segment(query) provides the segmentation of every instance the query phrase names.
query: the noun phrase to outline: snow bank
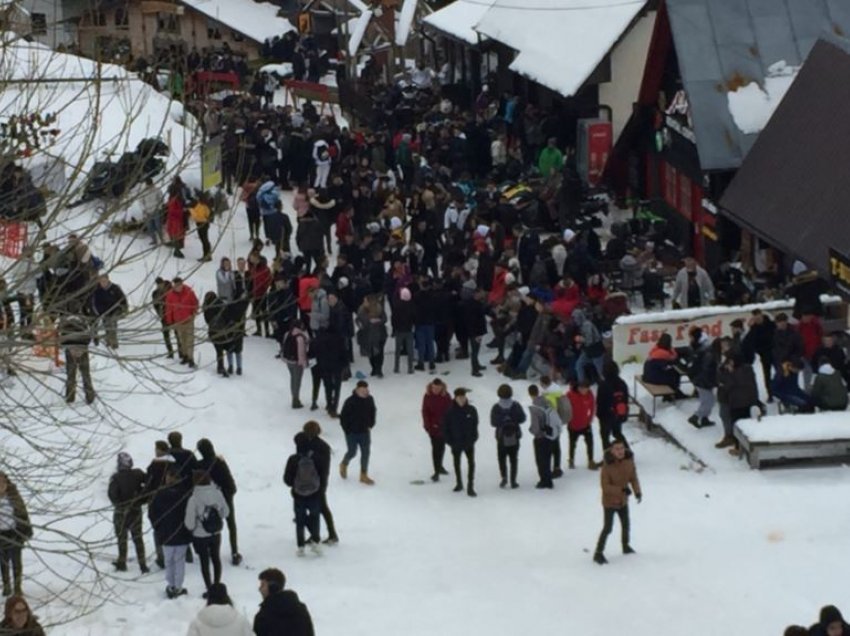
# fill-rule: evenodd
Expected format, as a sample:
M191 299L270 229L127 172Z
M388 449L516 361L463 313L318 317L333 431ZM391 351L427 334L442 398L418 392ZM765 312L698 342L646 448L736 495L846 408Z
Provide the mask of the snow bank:
M752 82L736 90L728 93L729 110L738 128L745 134L755 134L764 129L771 117L793 82L800 68L799 66L790 66L784 61L779 61L768 68L763 87L756 82Z
M278 16L279 7L266 2L256 2L252 0L180 0L185 4L227 26L261 43L267 39L281 36L296 29L287 19Z
M714 316L741 313L749 313L756 308L766 312L789 310L793 307L793 301L787 300L779 300L770 302L735 306L714 306L656 312L652 312L623 316L617 319L615 323L619 325L648 323L653 322L685 321ZM831 304L843 302L840 297L832 295L821 295L821 301L825 304Z
M646 4L646 0L636 0L613 3L609 0L530 0L528 7L523 2L501 7L497 2L486 11L474 30L518 51L509 68L565 96L572 96L598 66Z
M0 92L0 120L12 116L53 113L57 118L56 128L60 131L46 153L35 152L33 161L46 154L63 164L66 175L85 174L95 162L111 157L116 160L121 153L134 149L141 140L148 137L160 137L169 145L170 153L166 160L167 169L176 169L195 150L193 146L199 139L195 132L197 128L194 118L184 110L181 104L158 92L120 67L54 51L44 45L16 39L6 42L0 54L0 82L15 80ZM186 175L191 183L200 182L198 169L195 165ZM56 83L44 80L64 80ZM39 82L27 83L28 78Z
M763 418L759 421L753 420L740 420L736 425L751 441L779 443L784 442L800 442L823 441L842 439L850 439L850 411L842 412L821 412L813 414L779 415L772 415Z

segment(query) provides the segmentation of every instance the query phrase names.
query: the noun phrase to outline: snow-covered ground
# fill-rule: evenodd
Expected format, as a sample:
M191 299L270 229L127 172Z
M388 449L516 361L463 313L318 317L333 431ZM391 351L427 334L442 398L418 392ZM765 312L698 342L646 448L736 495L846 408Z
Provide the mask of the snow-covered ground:
M846 466L755 472L712 446L720 434L715 428L697 431L685 423L690 405L660 408L659 417L691 436L708 468L703 469L670 443L644 433L633 420L627 426L646 498L632 509L634 556L620 556L617 528L608 545L609 566L596 566L590 559L602 521L598 473L586 469L584 446L578 446L577 468L558 480L554 491L537 491L530 436L525 435L520 453L519 490L499 490L495 443L487 419L501 377L490 367L482 379L470 378L465 361L445 365L449 387L468 386L482 420L477 455L477 500L451 492L451 477L437 484L430 483L430 448L418 414L428 374L393 375L388 361L385 379L370 382L379 410L370 471L377 483L373 488L339 478L334 468L345 449L339 424L322 413L289 410L288 374L269 340L251 337L246 339L245 376L222 379L215 374L212 345L199 344L200 368L193 375L169 360L153 372L170 381L184 378L178 399L144 390L145 380L98 349L93 361L95 386L103 400L141 421L104 443L130 452L143 469L152 458L153 444L170 430L182 430L188 447L207 436L231 465L239 488L236 503L243 566L230 566L224 540L224 577L237 608L252 618L259 600L256 576L265 567L278 566L311 609L318 634L385 635L568 633L590 636L620 633L639 636L684 632L707 636L737 634L778 634L787 623L813 621L818 608L827 602L848 605L843 582L850 512L840 504L850 483ZM97 561L111 578L113 600L93 614L49 631L55 636L148 635L154 625L159 636L180 636L203 603L198 563L188 566L188 597L166 601L164 575L156 569L140 579L134 560L127 575L110 574L111 549ZM335 457L329 494L342 542L319 557L296 558L290 494L282 482L283 464L293 450L292 437L311 416L319 420ZM136 305L147 301L155 277L187 273L201 253L197 240L188 238L185 262L174 261L165 249L112 273ZM240 205L226 229L220 221L214 263L204 264L188 281L199 296L214 288L215 260L248 253L247 223ZM25 550L25 592L47 624L67 614L69 598L53 599L57 579ZM106 488L113 460L103 464L76 499L92 507L108 507ZM55 397L57 412L90 417L93 426L102 420L106 404L67 408ZM143 343L128 346L125 355L163 350L157 330ZM95 253L103 257L128 245L129 239L114 243L94 241ZM109 514L101 514L88 536L110 536ZM525 404L527 382L513 382L515 395ZM85 223L85 207L68 220L68 228ZM56 559L55 569L70 575L72 563ZM305 382L301 400L308 403L309 380ZM343 399L353 389L350 382L343 384ZM149 554L153 543L146 522ZM359 359L354 369L369 368ZM142 239L129 251L142 250Z

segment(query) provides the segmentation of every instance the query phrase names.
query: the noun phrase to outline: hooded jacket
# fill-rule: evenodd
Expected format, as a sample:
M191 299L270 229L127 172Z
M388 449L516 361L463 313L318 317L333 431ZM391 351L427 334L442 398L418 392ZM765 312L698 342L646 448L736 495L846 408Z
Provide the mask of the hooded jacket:
M842 627L841 636L850 636L850 625L845 623L841 613L835 606L829 605L821 609L819 622L812 626L809 631L810 636L827 636L827 628L834 623L840 623Z
M811 398L818 409L830 411L842 411L846 409L848 404L848 392L840 374L829 364L823 364L818 370L811 389Z
M583 432L589 429L595 414L595 400L592 392L583 393L570 389L567 393L572 409L572 416L568 425L569 430L575 432Z
M673 302L677 303L681 308L689 308L688 295L688 270L684 267L677 272L675 280L672 298ZM713 301L715 296L715 289L712 281L706 270L701 267L696 267L696 283L699 289L702 304L706 305Z
M495 429L495 436L498 443L502 445L506 432L514 426L516 430L516 440L518 441L522 436L522 431L519 425L526 421L526 415L521 405L513 399L501 399L491 408L491 424Z
M453 401L452 397L445 391L438 394L431 392L429 384L423 397L422 408L423 427L430 436L439 439L443 439L443 434L442 425L444 416L451 406Z
M557 440L561 433L562 423L557 411L544 396L539 396L533 400L529 408L530 422L529 431L535 439L542 439Z
M456 452L472 448L478 439L478 425L479 421L477 409L468 402L461 407L454 399L451 404L445 413L442 422L443 436L447 445Z
M641 489L637 474L632 452L627 449L623 460L617 460L609 449L604 455L604 462L600 474L600 478L602 493L602 504L604 508L622 508L627 505L628 498L625 489L630 486L633 493L637 496L641 496Z
M192 535L184 524L186 507L188 502L189 494L180 483L158 490L150 503L148 514L157 540L160 544L171 546L187 545L191 543Z
M209 605L201 609L189 627L187 636L253 636L253 630L248 620L234 608L229 605Z
M207 485L196 485L187 503L184 524L195 538L208 538L214 536L203 528L202 521L206 508L211 507L216 508L221 519L225 520L229 515L230 511L222 493L217 486L211 484Z
M310 614L305 604L301 602L297 594L289 589L269 594L263 601L253 623L253 629L256 636L314 636L314 630Z
M184 283L180 292L173 288L166 293L165 298L165 318L166 324L171 325L193 320L199 306L198 300L192 289Z
M360 397L355 390L344 402L340 415L340 423L346 435L351 434L361 434L369 432L375 425L376 421L376 406L372 396Z

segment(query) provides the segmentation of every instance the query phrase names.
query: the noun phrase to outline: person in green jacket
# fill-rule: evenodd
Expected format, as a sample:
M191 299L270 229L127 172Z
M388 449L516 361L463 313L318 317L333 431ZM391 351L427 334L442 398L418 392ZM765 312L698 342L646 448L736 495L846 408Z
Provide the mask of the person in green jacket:
M822 363L818 369L811 391L811 398L818 409L824 411L842 411L846 409L848 404L848 391L839 373L829 363Z
M547 146L540 153L538 160L538 168L542 177L547 179L554 175L559 173L563 170L564 164L564 155L556 146L557 140L553 137L548 140Z

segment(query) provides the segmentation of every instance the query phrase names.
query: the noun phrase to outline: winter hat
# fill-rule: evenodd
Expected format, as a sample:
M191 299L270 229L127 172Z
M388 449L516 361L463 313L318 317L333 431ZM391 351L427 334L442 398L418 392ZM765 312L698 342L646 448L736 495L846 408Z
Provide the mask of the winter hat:
M337 284L339 289L344 289L348 287L349 286L349 282L348 278L343 276L339 280Z
M481 224L476 227L475 233L480 236L482 237L486 237L488 235L489 231L489 227L486 225Z
M512 273L508 273L505 277L505 284L507 285L511 285L515 283L516 283L516 278Z
M232 602L229 596L227 588L224 583L214 583L207 589L207 605L232 605Z
M573 240L575 238L576 234L572 229L568 228L564 230L563 234L563 238L565 242L569 242Z
M404 287L405 288L401 288L399 292L399 296L402 301L410 301L412 296L410 291L408 288Z
M474 291L477 289L477 285L475 281L471 279L464 282L462 288Z
M118 470L127 470L132 469L133 465L133 460L129 453L123 451L118 453L117 462Z
M792 273L795 277L803 273L808 269L806 265L802 262L796 259L792 266Z
M403 224L400 218L394 216L390 218L390 229L393 230L397 230L401 228Z

